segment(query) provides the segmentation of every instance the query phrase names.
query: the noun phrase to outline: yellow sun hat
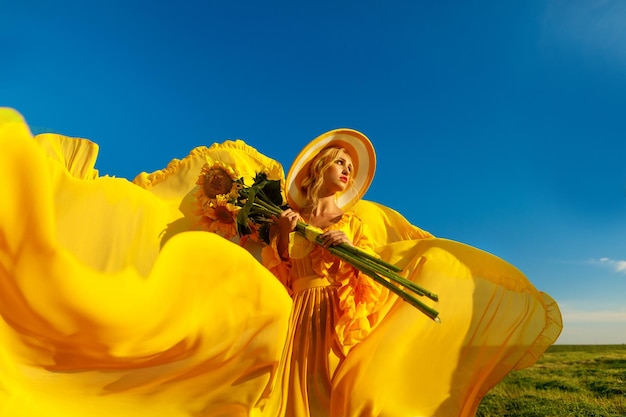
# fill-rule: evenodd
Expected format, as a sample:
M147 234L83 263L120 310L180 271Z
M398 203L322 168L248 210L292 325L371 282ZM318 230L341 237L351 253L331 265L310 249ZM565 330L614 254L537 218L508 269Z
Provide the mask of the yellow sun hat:
M306 197L301 187L302 181L308 175L311 161L324 149L330 147L340 147L345 149L352 159L353 165L353 185L337 196L337 204L342 210L346 210L358 202L363 196L372 182L376 166L376 156L372 143L364 134L352 129L342 128L326 132L311 141L297 156L291 166L286 179L286 192L287 202L292 209L301 210L306 203Z

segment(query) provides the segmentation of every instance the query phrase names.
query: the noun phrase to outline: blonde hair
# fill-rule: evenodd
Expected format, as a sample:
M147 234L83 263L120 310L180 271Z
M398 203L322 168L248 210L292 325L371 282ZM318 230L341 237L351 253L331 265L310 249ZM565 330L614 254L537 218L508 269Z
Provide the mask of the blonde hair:
M303 180L300 187L305 196L306 202L305 206L312 207L316 207L319 197L319 193L324 181L324 174L328 168L334 164L340 152L343 152L349 155L349 154L344 148L338 147L329 147L322 150L319 154L314 157L309 166L309 170L308 174ZM351 186L353 182L353 175L350 175L347 187Z

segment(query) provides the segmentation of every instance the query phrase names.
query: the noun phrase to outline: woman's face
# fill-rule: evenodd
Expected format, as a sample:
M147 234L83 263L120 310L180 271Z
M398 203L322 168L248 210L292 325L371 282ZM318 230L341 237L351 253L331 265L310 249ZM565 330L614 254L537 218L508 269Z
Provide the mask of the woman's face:
M324 178L324 185L327 190L332 193L344 191L348 185L352 176L353 166L352 160L349 154L342 150L339 153L332 163L323 174Z

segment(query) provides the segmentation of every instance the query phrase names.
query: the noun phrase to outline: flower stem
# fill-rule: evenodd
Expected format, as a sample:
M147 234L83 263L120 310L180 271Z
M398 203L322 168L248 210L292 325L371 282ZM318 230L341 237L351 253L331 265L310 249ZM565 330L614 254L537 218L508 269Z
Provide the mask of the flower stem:
M344 245L342 244L347 252L350 252L357 256L365 258L392 271L396 272L400 272L402 268L399 268L392 264L388 263L383 260L372 255L362 250L357 247L348 245Z
M438 301L438 295L427 290L417 284L394 272L381 268L379 265L370 263L365 260L358 257L352 257L347 261L353 262L361 266L370 269L374 272L383 276L411 290L421 296L425 296L434 301ZM345 248L341 246L348 246L343 244L329 248L333 252L341 253Z
M401 269L385 261L354 246L343 243L327 248L332 254L350 264L425 314L436 322L441 323L437 311L422 302L405 290L409 290L418 295L427 297L434 301L438 301L438 296L423 288L411 281L397 274ZM247 203L250 211L270 218L279 215L284 210L272 202L264 200L265 194L260 190L254 189L247 193L247 198L252 200ZM316 228L301 221L297 221L296 232L314 243L323 245L319 237L322 233L320 229ZM392 281L400 285L395 285Z
M419 310L437 323L441 323L438 311L428 306L399 287L386 280L374 272L366 268L360 270L404 300Z

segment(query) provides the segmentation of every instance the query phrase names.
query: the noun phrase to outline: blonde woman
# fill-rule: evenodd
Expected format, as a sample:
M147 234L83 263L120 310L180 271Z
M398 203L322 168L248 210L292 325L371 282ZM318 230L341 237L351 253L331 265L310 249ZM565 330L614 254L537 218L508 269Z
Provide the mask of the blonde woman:
M392 209L362 199L373 178L376 160L372 144L362 133L349 129L337 129L321 135L306 146L295 159L286 178L286 196L290 208L277 217L271 235L271 244L263 249L263 262L284 285L292 298L290 324L275 386L264 409L264 416L315 417L401 417L412 416L473 417L484 394L512 370L530 366L557 337L562 327L558 306L548 295L537 291L522 273L502 259L462 243L438 238L414 226ZM333 256L326 248L342 243L359 247L401 268L404 276L438 294L441 300L435 305L443 322L439 325L350 265ZM315 244L294 231L299 220L321 229L322 246Z

